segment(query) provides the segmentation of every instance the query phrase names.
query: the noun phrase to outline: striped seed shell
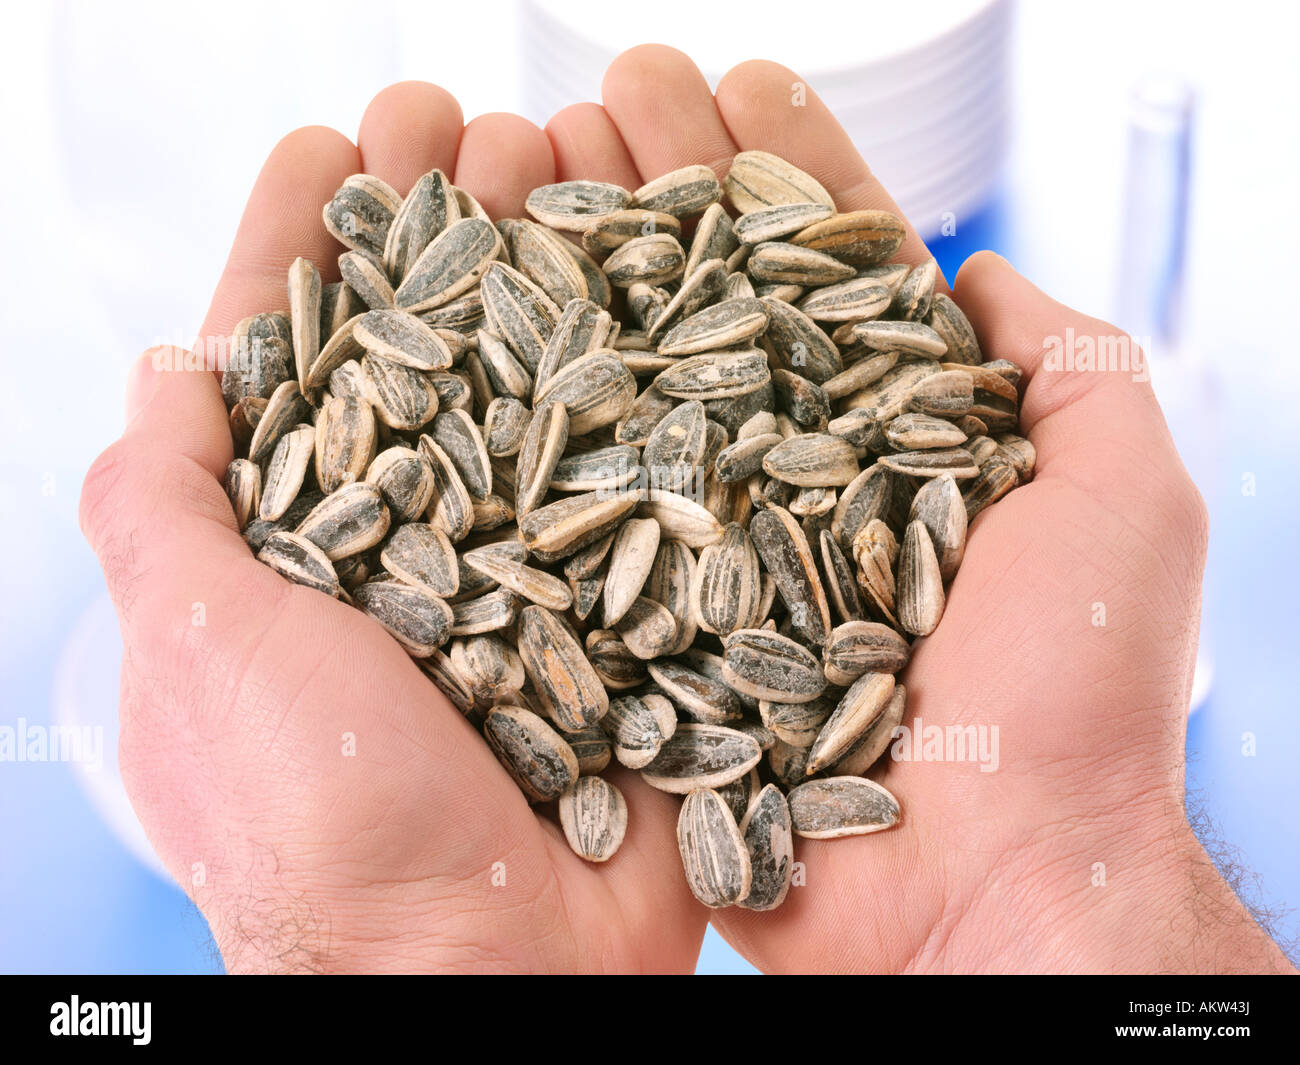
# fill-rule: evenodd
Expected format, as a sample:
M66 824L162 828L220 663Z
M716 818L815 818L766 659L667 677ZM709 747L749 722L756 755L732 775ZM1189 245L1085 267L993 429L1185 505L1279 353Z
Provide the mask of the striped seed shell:
M391 523L390 512L378 488L371 483L359 482L344 486L322 499L302 518L295 532L312 543L334 562L366 551L378 544L388 532Z
M683 795L700 788L720 787L743 776L759 762L762 753L757 743L751 736L728 727L705 724L688 723L679 725L671 738L665 741L657 757L642 770L642 779L659 790Z
M577 758L580 775L592 775L600 773L608 766L612 756L612 747L608 737L598 723L574 732L565 733L565 738Z
M520 538L531 553L544 565L571 555L606 535L625 519L645 499L645 492L636 488L612 493L597 491L564 497L521 516L518 520Z
M546 293L525 275L503 263L495 262L486 269L480 287L486 320L493 333L503 339L531 375L536 371L562 312Z
M809 226L790 238L792 243L828 253L844 262L857 266L868 266L881 263L893 256L901 246L906 235L905 223L891 213L879 210L863 210L838 214Z
M662 394L683 399L709 400L733 397L753 392L770 382L771 377L764 353L754 350L740 350L708 353L685 358L656 376L655 384Z
M637 516L656 519L666 539L680 540L693 550L703 548L721 539L724 528L714 515L700 504L675 492L651 488L637 507Z
M966 435L951 422L945 419L925 414L907 412L893 419L883 427L884 436L890 445L900 451L955 447L965 443Z
M818 288L799 302L798 307L805 315L819 322L844 322L873 318L887 311L892 298L887 286L871 278L856 278Z
M984 360L972 326L958 305L945 293L935 293L927 316L925 320L944 342L947 349L947 357L951 362L972 365L978 365Z
M660 726L659 718L651 704L636 696L622 696L610 700L608 712L600 719L600 727L609 735L614 755L620 764L630 769L640 769L652 762L661 749L666 738Z
M340 593L337 576L331 562L317 546L301 535L280 530L271 534L258 552L257 559L290 581L318 590L335 597Z
M863 776L884 753L892 741L895 731L901 723L906 707L906 693L904 685L896 683L887 707L864 731L853 745L835 762L829 766L829 772L835 776Z
M577 758L563 737L538 715L519 707L499 705L492 709L484 722L484 735L497 758L531 802L548 802L559 798L579 774Z
M538 606L527 606L519 613L518 648L527 674L542 706L557 725L569 733L597 723L609 709L609 698L604 686L580 644L567 627L550 611Z
M383 250L384 267L395 285L400 283L432 239L460 217L459 207L450 183L442 171L435 169L419 178L397 210L389 227Z
M750 522L749 531L766 571L772 576L790 614L795 631L815 647L823 646L831 630L829 605L812 550L800 525L787 510L777 505L757 513Z
M319 351L320 323L321 279L316 267L309 260L299 257L291 264L288 275L288 296L296 379L301 387L305 387L309 370Z
M400 526L380 552L380 562L389 573L408 584L420 585L441 598L453 597L459 589L459 576L455 549L442 530L426 523L413 522Z
M463 218L451 224L432 239L408 270L394 294L394 302L397 307L412 313L419 313L440 308L466 293L478 284L503 247L499 232L491 223L479 218ZM436 322L426 320L432 327Z
M834 611L835 616L844 622L861 620L863 609L853 569L839 545L831 528L823 528L818 535L821 565L828 600Z
M697 270L716 260L725 260L736 251L738 244L732 221L721 204L711 204L702 214L696 224L685 266L685 278L690 279Z
M786 798L776 785L768 784L760 791L738 825L748 853L751 870L751 888L737 903L743 908L756 911L768 911L778 908L785 900L791 883L794 863L792 822Z
M587 633L584 644L588 659L608 691L623 691L644 684L646 676L645 662L632 653L616 632L608 629L593 629Z
M693 481L704 460L708 437L708 424L704 405L696 399L681 404L666 415L652 431L644 446L641 461L649 476L649 483L656 488L680 490Z
M793 204L815 203L834 208L833 200L824 187L809 175L778 156L762 151L752 150L738 153L734 158L723 184L728 199L737 212L743 215L766 207Z
M486 499L492 493L492 473L489 457L480 431L470 415L465 410L453 410L436 414L432 424L431 436L452 462L471 497L478 500Z
M365 307L373 309L390 308L394 306L395 295L387 274L376 259L361 251L351 251L340 255L338 260L339 272L343 282L354 292Z
M718 476L725 484L743 481L762 470L762 464L766 455L785 439L778 433L766 433L741 439L725 448L719 454L715 462L715 467Z
M904 630L916 636L929 635L937 627L946 605L939 562L925 522L914 520L908 524L899 554L897 584L898 618Z
M748 851L731 810L715 790L701 789L690 792L683 803L677 825L677 839L688 885L699 902L715 909L734 905L749 895L752 888L752 873Z
M780 241L768 241L757 245L746 264L751 277L757 282L811 286L827 285L846 281L856 276L855 268L823 252Z
M569 435L570 419L562 403L551 401L541 406L534 412L516 459L515 502L517 514L525 514L540 504L550 487L552 472L563 454Z
M856 452L848 442L834 435L819 433L807 433L787 439L767 453L762 462L763 469L769 476L800 487L820 487L849 485L860 473Z
M377 258L383 255L389 229L396 214L402 206L402 200L393 189L377 177L365 174L349 176L322 210L323 221L329 233L346 246Z
M811 774L832 763L845 754L869 727L887 708L895 687L895 679L890 673L868 672L857 679L843 696L813 742L806 765L807 772Z
M711 168L701 165L692 165L667 173L645 184L633 193L633 204L639 209L665 213L679 219L697 215L722 198L722 188Z
M1036 462L1036 449L1029 440L1012 433L1002 433L997 436L995 453L1010 463L1015 470L1021 483L1027 482L1032 478Z
M285 434L280 440L266 465L258 514L261 519L272 522L281 518L298 495L312 461L314 432L310 425L302 425Z
M551 574L506 557L499 553L482 548L467 551L462 557L467 565L490 577L503 587L530 601L553 611L564 611L572 604L572 593L565 582Z
M680 279L684 270L685 254L679 241L669 233L656 233L646 236L636 237L619 246L605 261L603 269L612 286L626 288L638 282L650 285L660 285Z
M513 625L519 614L522 600L507 589L498 589L492 592L452 603L453 617L451 632L452 637L499 631ZM458 581L463 594L465 581Z
M967 529L966 507L959 486L951 476L941 475L926 482L917 492L911 504L909 521L921 520L929 533L939 564L941 579L945 582L951 581L955 575L964 555Z
M724 639L724 677L732 687L755 698L790 703L808 702L817 698L827 686L820 664L811 652L793 639L765 629L742 629L733 632Z
M660 526L652 519L631 518L624 522L616 532L609 556L608 572L603 591L603 621L606 626L615 626L628 612L639 595L654 564L660 541Z
M829 689L814 700L804 703L784 703L767 700L760 701L759 710L762 723L771 730L780 741L791 746L803 748L811 747L823 725L830 716L838 701L837 689Z
M629 240L659 232L667 233L680 239L681 233L681 222L668 213L637 208L628 208L603 215L582 230L582 246L591 256L604 257Z
M468 715L474 707L474 695L465 680L461 677L448 656L440 650L435 650L428 658L416 659L416 663L461 714Z
M580 776L559 796L558 809L562 829L571 848L579 857L592 862L605 862L616 853L624 838L627 826L627 805L621 793L615 786L596 776Z
M435 486L433 471L427 459L409 447L396 446L386 449L374 458L365 472L364 480L374 485L380 492L391 513L394 524L403 524L414 521L424 513L432 497Z
M832 207L823 203L791 203L764 207L741 215L735 222L735 232L738 239L744 243L757 246L765 242L775 241L799 231L814 223L829 217L835 212Z
M572 232L582 232L605 216L631 207L632 194L620 186L602 182L575 180L537 187L529 194L525 203L526 210L538 221L554 229Z
M938 273L937 263L932 259L911 269L895 293L891 311L898 319L911 322L923 322L928 315L931 305Z
M363 394L379 420L393 430L419 430L432 419L438 410L438 394L428 376L421 372L388 360L367 355L361 361Z
M761 572L758 555L747 531L738 522L727 525L720 541L703 549L695 569L695 576L691 589L691 607L697 625L707 631L724 637L737 630L755 627L761 620Z
M963 489L963 498L965 502L968 523L972 521L987 507L1015 488L1018 482L1018 476L1013 465L997 454L989 459L972 480L968 481Z
M697 565L695 556L690 548L680 540L664 539L661 532L661 537L650 572L641 590L641 594L665 606L678 625L677 639L667 653L672 654L681 653L694 643L698 631L696 621L690 608L690 591Z
M365 400L355 396L344 396L330 399L320 407L314 431L315 468L317 484L327 494L344 485L364 479L376 453L377 431L373 409Z
M246 396L267 399L281 383L297 377L293 353L289 342L277 336L240 337L237 333L232 339L233 352L223 369L221 386L224 400L229 408Z
M588 292L585 277L570 249L575 247L556 232L529 220L519 219L507 219L498 223L512 266L542 290L560 308L574 299L586 299Z
M438 444L428 434L422 434L419 440L419 454L425 458L432 470L434 487L425 515L426 520L442 529L453 543L460 541L468 534L473 524L472 500L454 464Z
M352 594L355 604L377 621L414 657L426 657L448 640L453 617L451 607L443 600L422 587L391 580L379 580L360 585Z
M870 833L887 829L897 823L900 813L898 802L885 788L868 779L857 777L832 777L803 783L793 789L787 797L794 833L804 838L829 839Z
M488 454L493 457L502 458L516 455L523 441L532 417L532 411L513 395L493 399L484 416L483 436Z
M912 477L930 478L946 475L962 480L976 477L980 471L969 452L962 446L900 452L880 456L878 460L879 465L894 472Z
M818 384L824 384L843 371L843 362L839 350L812 318L796 307L771 297L763 297L762 301L767 309L769 318L767 331L764 336L764 346L774 357L782 368L792 371Z
M637 392L636 381L615 352L602 349L583 356L567 364L541 386L534 398L534 408L539 409L548 401L562 402L570 418L569 433L575 436L582 435L618 422L629 410Z
M557 462L550 479L550 487L557 491L609 491L628 487L641 476L640 455L636 448L619 444L593 451L566 456Z
M678 638L679 629L677 621L666 606L644 596L637 596L632 604L613 626L631 652L639 658L648 661L666 654L673 650Z
M910 646L898 633L888 626L873 622L857 620L844 623L833 630L825 651L825 672L828 680L839 685L851 685L864 673L896 674L906 667L910 657Z
M675 356L694 355L744 344L764 331L768 323L767 306L757 299L739 298L720 302L691 314L667 331L658 342L659 354Z
M261 492L261 472L259 467L247 459L240 458L232 461L228 466L224 480L224 487L235 514L237 525L241 532L246 528L251 518L256 516L259 508Z
M687 275L678 289L663 307L646 330L645 339L648 344L655 344L662 333L693 316L707 307L724 298L727 279L725 265L719 258L703 262L694 272ZM661 349L660 354L669 354Z
M908 405L912 411L947 418L965 415L974 404L975 386L970 375L960 371L944 371L924 378L916 383L909 395Z
M419 370L445 370L451 368L453 361L451 350L441 336L417 317L406 311L386 308L368 311L352 327L353 340L371 354Z
M525 674L517 653L496 634L483 634L452 640L449 655L454 666L478 699L488 702L507 699L524 686Z
M547 343L534 375L534 391L538 389L562 367L575 359L606 346L613 324L610 314L588 299L573 299L566 304Z

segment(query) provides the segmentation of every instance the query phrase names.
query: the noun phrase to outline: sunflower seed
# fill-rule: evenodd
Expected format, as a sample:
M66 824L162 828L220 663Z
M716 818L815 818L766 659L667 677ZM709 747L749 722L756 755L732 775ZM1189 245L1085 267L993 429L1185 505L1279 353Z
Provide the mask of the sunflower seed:
M562 307L574 299L586 299L588 292L587 281L571 250L574 246L567 240L548 228L526 220L504 220L498 224L513 266L547 295L557 307Z
M791 243L829 253L844 262L857 266L875 265L891 257L901 246L906 234L905 226L896 216L881 210L865 210L838 214L809 226L791 237Z
M323 210L322 215L325 226L329 233L346 246L366 253L374 257L382 256L388 232L396 213L401 207L402 201L392 188L378 178L363 173L348 177Z
M833 208L828 205L819 203L794 203L764 207L742 215L735 223L735 232L738 239L744 243L757 246L765 242L779 240L833 215Z
M550 487L557 491L614 491L629 486L641 476L640 457L635 448L624 445L616 445L594 451L568 456L560 460L551 474Z
M945 602L940 565L925 522L914 520L908 524L899 555L898 568L898 618L905 631L918 636L930 635L937 626L944 610Z
M678 635L678 624L669 610L661 604L644 596L639 596L613 626L632 653L643 660L651 660L666 654L672 650Z
M800 301L799 308L805 315L819 322L846 322L872 318L887 310L892 298L888 287L870 278L856 278L820 288Z
M763 344L782 367L807 378L814 383L823 384L842 372L843 364L839 350L811 317L789 304L771 297L764 297L761 301L767 309L769 320Z
M419 453L428 462L433 474L434 489L425 512L426 520L442 529L454 543L464 538L472 528L473 518L472 500L469 493L450 459L437 443L427 435L421 435L419 442Z
M502 630L513 624L518 617L521 603L520 597L504 588L493 592L452 604L453 618L450 632L452 636L474 635Z
M677 827L678 844L688 885L698 901L711 908L721 908L735 904L749 895L752 887L752 875L748 851L733 815L724 800L714 790L701 789L689 793L680 811Z
M438 395L429 378L421 372L399 364L366 355L361 361L363 395L380 421L392 429L405 430L418 430L431 421L438 409Z
M916 383L908 397L908 405L913 411L947 418L962 415L968 412L974 404L974 388L971 376L963 372L945 371L924 378Z
M337 576L330 561L318 547L301 535L284 531L276 531L267 539L257 555L258 560L265 564L290 581L310 587L336 597L340 593Z
M353 251L342 254L338 261L339 271L343 281L357 296L365 307L373 309L392 308L395 302L395 295L387 275L379 262L364 252Z
M469 551L462 556L467 565L489 576L503 587L532 602L554 611L564 611L571 605L572 595L565 582L544 571L530 567L491 551L480 548Z
M724 639L724 676L732 687L755 698L791 703L808 702L818 697L824 689L826 682L819 663L813 654L793 639L763 629L742 629L733 632Z
M858 777L833 777L802 784L791 791L787 798L795 834L809 839L828 839L871 833L892 827L898 821L900 814L898 802L886 789L872 781Z
M666 233L679 239L681 235L681 222L672 215L661 211L634 208L604 214L582 231L582 246L590 255L604 257L629 240L658 233Z
M686 280L708 264L720 260L725 261L739 246L734 231L734 225L721 204L714 203L707 208L697 222L684 269Z
M632 653L617 633L607 629L593 629L587 635L584 644L588 659L608 691L621 691L636 687L644 683L646 676L645 662Z
M627 806L621 792L603 779L593 776L583 776L572 782L560 796L558 806L562 829L571 848L579 857L592 862L605 862L616 853L624 838L627 826Z
M761 603L761 574L758 555L746 530L736 522L726 526L722 539L717 543L704 548L699 558L691 591L691 607L697 624L707 632L726 636L738 629L752 628L761 621L759 610Z
M461 714L468 715L474 707L474 695L465 680L461 677L448 656L440 650L435 650L428 658L416 659L416 663Z
M551 719L565 731L575 731L597 723L609 709L609 699L604 687L576 638L555 614L539 606L527 606L519 613L518 648L528 677L542 705Z
M941 579L945 582L952 581L964 556L967 528L966 506L956 481L948 474L928 480L917 492L910 506L909 521L921 520L929 534L939 565Z
M938 276L937 263L932 259L909 270L906 278L896 290L891 310L899 320L911 322L924 322L929 312L934 294L934 289Z
M516 455L522 443L532 416L531 411L518 399L511 396L496 397L487 409L484 419L485 448L491 457L510 457Z
M579 357L604 347L611 336L612 317L589 299L573 299L566 305L548 341L536 370L533 389L538 389L561 368Z
M975 478L979 471L970 453L961 447L949 447L905 452L880 456L878 464L894 472L914 477L934 477L948 474L957 479Z
M419 370L444 370L450 368L453 362L451 350L437 333L413 314L395 309L372 310L361 316L352 329L353 340L371 354Z
M620 186L592 181L568 181L539 187L529 194L525 203L526 210L542 224L564 231L581 232L607 215L627 209L631 204L632 194Z
M274 521L282 517L299 493L312 459L314 431L310 425L303 425L285 434L280 440L266 466L258 513L261 520Z
M747 262L747 269L754 281L803 286L817 286L844 282L856 276L855 268L823 252L778 241L768 241L757 245Z
M425 657L448 640L453 617L451 607L443 600L422 587L395 581L372 581L357 588L352 594L355 604L377 621L414 657Z
M612 755L612 746L607 735L598 723L573 732L567 732L564 737L573 751L577 760L580 774L586 776L600 773L609 765Z
M713 171L707 166L695 165L676 170L657 178L637 189L633 195L633 203L638 209L666 213L678 219L693 217L721 199L722 188Z
M658 717L650 704L634 695L610 699L608 712L601 718L600 725L610 738L614 756L622 766L632 769L641 769L653 761L660 751L665 741Z
M463 218L453 223L433 238L406 272L394 295L393 301L397 307L412 313L420 313L442 307L473 288L480 280L501 251L503 245L498 230L487 221L476 218ZM426 324L436 324L426 319Z
M224 481L224 487L235 514L237 525L241 532L246 528L251 518L255 516L259 508L261 493L261 472L258 466L247 459L235 459L228 466Z
M458 591L459 581L455 549L442 530L428 524L413 522L400 526L380 553L380 562L389 573L407 583L421 586L441 598L453 597Z
M500 262L493 262L485 271L481 285L484 313L492 332L504 340L530 374L536 371L561 314L560 310L545 292L520 272Z
M362 482L343 486L320 501L302 519L295 532L316 546L333 562L367 551L381 541L388 531L391 523L390 512L376 485Z
M627 241L612 252L603 265L604 272L612 286L626 288L638 282L650 285L660 285L680 279L684 270L685 254L678 240L668 233L656 233Z
M525 680L524 670L517 653L494 634L484 634L453 640L449 657L460 675L464 678L478 699L489 701L506 698L523 687Z
M664 743L657 757L642 770L642 779L659 790L675 794L686 794L699 788L719 787L742 777L757 764L762 755L756 741L745 733L723 726L688 723L678 726L674 735Z
M691 314L664 334L658 345L658 351L665 355L680 356L700 354L746 343L764 331L768 323L768 313L765 305L760 300L743 298L724 301Z
M441 171L435 169L419 178L393 216L383 248L383 264L394 284L400 282L432 239L444 230L448 224L459 220L459 208L449 181Z
M853 447L843 439L829 434L811 433L792 437L773 448L763 459L763 469L770 476L796 486L811 487L848 485L859 475L858 460Z
M316 480L321 490L327 494L342 486L365 478L367 469L375 459L376 441L376 426L373 411L369 404L354 395L333 398L321 406L314 431L314 445Z
M749 531L766 571L772 576L789 612L795 631L815 647L823 646L831 630L829 606L813 555L806 536L791 514L782 507L774 506L755 515L750 524Z
M635 379L613 351L597 350L567 364L541 386L534 398L534 409L539 410L549 401L563 403L570 419L569 432L573 435L582 435L618 422L629 410L637 392Z
M785 900L791 883L794 863L792 822L786 798L775 784L768 784L761 790L741 821L739 827L749 858L751 870L751 888L737 903L743 908L758 911L768 911L778 908Z
M660 527L655 520L631 518L622 524L615 535L609 557L609 571L603 591L603 618L605 626L615 626L628 612L637 598L654 564L660 540Z
M973 521L983 510L1016 487L1019 478L1013 465L995 454L980 470L978 474L963 487L963 496L966 508L968 523Z
M636 514L640 517L652 518L657 522L666 538L681 541L692 549L700 549L720 539L723 533L723 528L714 515L698 503L674 492L652 488L639 503Z
M428 460L408 447L391 447L377 455L366 470L364 480L374 485L380 492L391 513L393 522L398 525L417 520L427 509L435 488L435 478ZM318 469L322 463L318 458Z
M819 731L834 710L837 700L834 690L829 690L810 702L802 703L786 703L764 700L759 702L759 712L764 725L770 729L780 741L790 746L802 748L811 747Z
M655 383L661 393L675 398L706 400L734 397L755 391L770 381L770 374L764 354L754 350L703 353L683 360L656 376Z
M982 362L982 356L976 335L967 317L950 297L943 293L935 293L925 322L936 332L946 345L948 358L955 363L978 365Z
M834 208L833 200L823 186L809 175L786 161L770 153L755 150L738 153L735 157L723 184L728 199L736 210L743 215L770 206L812 203Z
M497 758L529 799L534 802L548 802L559 798L578 776L577 758L565 740L541 717L525 709L508 706L497 706L488 715L484 723L484 735Z
M892 696L895 685L895 678L889 673L867 672L857 679L844 695L827 721L822 727L811 747L805 770L811 774L830 764L847 752L866 730L886 709Z
M966 437L962 431L945 419L917 413L905 413L893 419L883 427L884 436L891 446L900 450L919 450L956 447L965 443Z
M645 499L645 493L637 488L613 493L599 491L564 497L521 516L518 521L520 539L543 565L564 558L600 539L622 522Z

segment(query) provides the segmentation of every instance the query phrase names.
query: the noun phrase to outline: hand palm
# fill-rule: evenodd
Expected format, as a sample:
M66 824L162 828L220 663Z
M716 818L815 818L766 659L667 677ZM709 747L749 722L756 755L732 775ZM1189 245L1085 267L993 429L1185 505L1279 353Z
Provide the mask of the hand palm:
M82 519L105 567L124 625L122 764L133 800L158 851L206 912L230 967L457 965L529 969L683 969L692 966L706 916L684 887L673 834L676 802L622 773L630 811L628 840L608 866L588 867L568 851L556 826L533 813L482 742L389 637L357 611L285 582L254 561L236 531L219 480L231 453L219 392L210 375L164 374L148 378L153 397L87 477ZM1062 453L1092 402L1109 431L1150 398L1130 395L1061 396L1063 386L1035 378L1025 402L1042 462L1039 478L978 520L941 629L920 646L908 675L909 711L934 722L1000 725L1003 769L982 775L972 765L890 764L882 777L904 802L905 824L879 837L799 845L810 879L778 913L716 915L720 928L761 966L891 968L942 960L958 920L1043 830L1042 807L1085 814L1098 797L1081 776L1108 751L1107 729L1126 728L1153 640L1166 670L1187 669L1186 651L1124 614L1132 606L1148 623L1190 589L1186 574L1157 588L1109 586L1105 574L1133 571L1133 559L1106 560L1117 518L1088 492L1114 500L1123 483L1095 454L1080 466ZM498 217L518 216L530 187L581 176L633 187L674 167L703 162L722 170L737 149L761 147L792 159L822 180L844 210L891 204L817 98L791 107L792 73L768 63L743 64L722 81L715 98L685 56L650 46L623 55L605 78L605 106L579 105L556 116L545 134L514 116L487 115L463 127L455 102L431 85L396 85L373 102L355 146L330 130L303 129L277 146L255 189L202 335L226 335L244 315L283 306L285 269L300 254L329 271L338 250L319 225L320 206L350 172L374 172L403 193L420 173L440 166ZM998 309L1000 269L986 264L966 304L987 349L1033 368L1035 339L1061 329L1059 316L1038 332ZM1101 598L1125 627L1102 648L1124 697L1111 702L1090 685L1074 645L1099 638L1087 612ZM1171 744L1173 707L1148 726L1147 739ZM1169 447L1147 410L1138 428L1156 449ZM913 233L901 254L914 263L928 254ZM190 625L192 603L205 603L206 627ZM1132 774L1101 798L1119 805Z

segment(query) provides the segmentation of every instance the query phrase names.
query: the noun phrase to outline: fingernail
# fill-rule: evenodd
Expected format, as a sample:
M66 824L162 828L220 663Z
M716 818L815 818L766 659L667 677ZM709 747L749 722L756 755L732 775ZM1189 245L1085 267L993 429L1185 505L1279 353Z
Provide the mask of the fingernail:
M129 372L126 393L126 421L129 425L152 399L158 387L158 372L155 366L155 352L160 349L154 349L146 353L136 360Z

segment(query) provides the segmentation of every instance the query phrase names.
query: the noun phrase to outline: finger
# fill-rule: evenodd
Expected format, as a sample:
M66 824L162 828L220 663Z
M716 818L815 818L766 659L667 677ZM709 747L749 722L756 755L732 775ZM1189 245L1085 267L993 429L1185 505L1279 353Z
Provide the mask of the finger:
M555 181L555 164L549 140L540 128L520 116L504 113L494 113L477 117L465 127L456 164L454 183L472 194L493 218L526 217L524 202L530 190Z
M420 176L434 169L450 174L454 172L458 148L464 125L462 110L454 97L441 87L425 82L409 81L395 84L383 90L371 101L362 119L357 140L363 172L379 177L404 197Z
M231 444L217 378L205 370L185 370L179 349L157 349L144 355L132 370L131 402L135 407L124 435L94 462L83 483L79 514L83 532L97 555L126 627L135 617L137 600L173 599L168 610L153 613L174 622L184 615L184 596L193 601L193 580L178 580L178 575L198 571L232 576L242 567L259 571L237 530L232 510L219 479L231 457Z
M602 85L603 106L617 128L644 182L681 167L699 164L711 167L720 178L724 176L737 149L725 126L704 76L687 55L664 45L642 45L619 54L606 71Z
M238 227L236 238L201 332L201 337L229 337L237 323L249 315L287 307L287 269L298 256L312 260L325 278L337 277L337 258L342 248L324 228L321 215L323 207L346 178L361 169L359 151L340 133L323 127L306 127L288 135L276 145L260 173Z
M860 155L849 136L818 96L792 70L771 61L753 60L734 67L719 82L716 95L717 107L738 150L764 150L780 156L817 179L826 189L841 212L871 209L890 211L904 221L908 233L896 259L913 265L932 258L928 249Z
M560 111L548 122L545 131L551 144L555 161L555 180L560 181L583 179L613 183L633 191L642 183L637 168L612 119L601 105L593 103L579 103Z

